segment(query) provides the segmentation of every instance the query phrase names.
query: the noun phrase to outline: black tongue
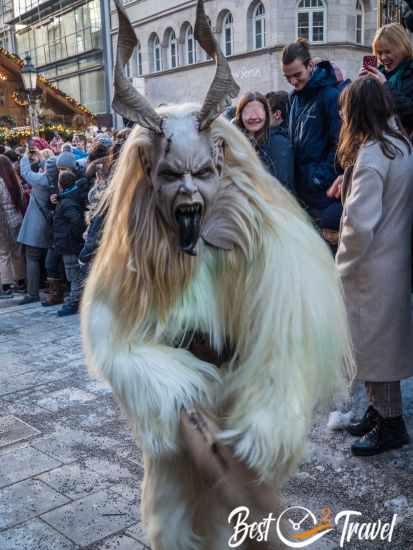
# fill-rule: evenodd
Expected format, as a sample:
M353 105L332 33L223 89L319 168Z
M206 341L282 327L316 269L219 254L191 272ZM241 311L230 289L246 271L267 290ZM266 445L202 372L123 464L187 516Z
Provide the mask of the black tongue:
M194 256L196 256L195 248L199 239L200 235L201 222L201 216L197 212L192 214L182 214L178 216L179 232L179 241L180 247L184 252Z

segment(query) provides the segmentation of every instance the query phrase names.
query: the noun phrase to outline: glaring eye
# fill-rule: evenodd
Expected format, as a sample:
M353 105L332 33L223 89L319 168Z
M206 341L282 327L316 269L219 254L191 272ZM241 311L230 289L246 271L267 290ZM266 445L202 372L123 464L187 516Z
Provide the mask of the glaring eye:
M207 167L194 174L195 177L200 178L206 178L211 177L212 173L213 173L211 168L209 167Z
M182 175L169 170L165 170L160 173L160 177L168 181L174 181L180 178L181 176Z

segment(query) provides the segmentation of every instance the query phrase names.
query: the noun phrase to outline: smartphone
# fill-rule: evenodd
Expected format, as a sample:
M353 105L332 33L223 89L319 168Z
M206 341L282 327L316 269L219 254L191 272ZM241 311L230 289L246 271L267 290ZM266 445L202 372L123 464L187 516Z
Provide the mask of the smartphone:
M363 57L363 66L366 70L368 67L372 67L377 68L377 57L373 55L367 55Z

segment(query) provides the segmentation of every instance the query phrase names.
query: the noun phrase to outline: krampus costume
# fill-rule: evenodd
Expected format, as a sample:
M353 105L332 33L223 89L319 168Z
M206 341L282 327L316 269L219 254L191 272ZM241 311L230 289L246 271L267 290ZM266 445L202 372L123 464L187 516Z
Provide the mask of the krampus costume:
M226 517L219 517L219 503L206 502L202 489L205 485L187 455L179 432L181 409L199 403L218 417L224 438L232 445L234 453L257 473L258 478L273 482L276 491L295 467L302 454L315 406L344 386L343 369L351 357L343 298L330 252L292 196L268 174L243 133L219 115L239 89L208 25L202 0L198 1L195 34L201 45L217 63L217 73L203 105L166 106L155 111L122 74L136 44L136 36L118 0L119 27L114 106L121 115L138 123L124 146L107 195L109 210L102 242L85 289L82 311L82 329L89 368L108 380L133 423L144 453L145 473L142 509L153 550L225 550L229 538ZM196 350L206 346L216 357L215 364L202 360Z

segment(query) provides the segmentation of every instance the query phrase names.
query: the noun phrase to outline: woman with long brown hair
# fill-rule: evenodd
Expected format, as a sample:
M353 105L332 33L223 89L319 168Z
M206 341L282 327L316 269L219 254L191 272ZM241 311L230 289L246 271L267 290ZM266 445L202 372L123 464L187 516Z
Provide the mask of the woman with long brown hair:
M369 401L369 406L362 420L347 427L350 433L361 438L352 445L352 453L357 456L369 456L401 447L410 441L403 418L400 380L413 376L413 347L410 287L411 273L411 230L413 222L413 157L411 144L396 118L391 94L372 75L354 81L343 93L340 100L343 121L338 150L338 161L346 169L342 189L343 212L336 264L343 284L354 348L358 380L364 381Z
M291 192L295 192L294 185L294 159L292 149L288 140L287 145L282 139L280 140L277 130L272 125L273 118L270 106L265 96L258 92L250 92L242 96L237 106L235 121L236 124L247 137L256 151L262 162L272 176L279 180L281 184Z
M25 268L21 247L17 242L17 237L22 221L24 213L23 192L17 176L12 164L8 158L4 155L0 155L0 278L2 286L2 291L0 297L13 297L12 285L16 283L22 287L24 286Z

